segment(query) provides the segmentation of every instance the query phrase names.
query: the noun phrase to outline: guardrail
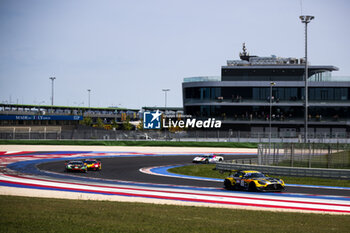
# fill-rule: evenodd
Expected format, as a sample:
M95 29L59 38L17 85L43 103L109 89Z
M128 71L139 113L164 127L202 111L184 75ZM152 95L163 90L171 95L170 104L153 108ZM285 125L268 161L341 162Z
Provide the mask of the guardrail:
M128 139L135 140L139 139L142 140L162 140L185 141L195 141L218 142L238 142L261 143L286 143L297 143L302 141L303 136L289 135L294 137L288 137L285 135L272 133L270 141L268 133L254 133L242 131L238 131L222 130L218 131L198 130L193 130L174 132L155 130L132 130L128 131L120 130L105 130L94 128L90 128L86 127L82 128L75 125L68 126L62 126L62 132L58 135L54 135L51 133L45 136L45 132L35 135L35 132L24 132L13 134L13 130L1 130L1 127L8 127L12 128L16 127L35 127L30 125L14 126L16 125L8 126L2 125L0 120L0 139L45 139L84 139L117 140ZM323 143L350 144L350 133L343 135L324 135L318 138L309 136L310 143Z
M305 177L330 178L345 179L350 179L350 169L331 169L311 168L307 168L285 167L277 166L255 165L244 164L228 163L216 163L216 169L221 171L240 170L257 170L263 173L267 174L284 176Z

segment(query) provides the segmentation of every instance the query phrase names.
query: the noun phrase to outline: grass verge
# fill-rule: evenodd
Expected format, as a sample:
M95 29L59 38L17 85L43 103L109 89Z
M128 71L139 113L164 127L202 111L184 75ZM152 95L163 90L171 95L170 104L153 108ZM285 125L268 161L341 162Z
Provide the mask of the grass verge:
M219 178L224 179L229 173L225 173L221 174L219 171L213 170L216 165L214 164L202 164L198 165L192 165L180 167L172 168L168 170L169 172L193 176L207 177L214 178ZM315 185L334 186L341 187L350 187L350 180L322 179L324 178L301 177L276 176L272 176L274 177L283 179L287 184L294 184Z
M257 148L257 143L231 142L196 142L162 141L109 141L79 140L0 140L0 145L80 145L87 146L94 145L109 146L158 146L181 147L215 147L236 148Z
M35 198L8 196L0 196L0 232L7 232L105 232L210 232L296 232L347 232L350 227L350 215L342 215L288 213L244 210L178 206L172 205L161 205L137 203L125 203L119 202L74 200Z

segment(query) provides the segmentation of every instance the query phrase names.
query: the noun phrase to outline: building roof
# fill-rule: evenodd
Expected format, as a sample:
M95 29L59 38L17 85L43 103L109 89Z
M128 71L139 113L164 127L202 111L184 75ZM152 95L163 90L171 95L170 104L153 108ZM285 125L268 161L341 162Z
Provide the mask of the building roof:
M272 55L267 57L253 56L249 55L246 48L245 43L243 43L243 47L242 50L244 51L239 54L241 60L228 60L226 66L222 66L222 69L280 69L294 69L298 70L301 69L305 69L305 59L303 58L298 59L291 57L279 57ZM334 66L309 66L309 70L330 71L335 71L339 69Z
M148 110L153 111L157 110L164 111L164 110L171 111L183 111L183 107L165 107L167 108L163 107L142 107L142 109L146 111Z
M111 111L116 111L114 110L121 111L133 111L137 112L140 110L138 109L119 108L117 107L89 107L71 106L59 106L53 105L55 106L47 105L39 105L21 104L8 104L0 103L0 107L20 108L37 108L56 109L71 109L90 110Z
M301 64L297 65L289 65L271 64L268 64L264 65L257 65L237 66L222 66L222 69L247 69L251 70L256 69L290 69L303 70L305 69L305 65ZM337 71L340 69L339 68L334 66L328 65L314 65L312 66L308 66L309 70L331 71Z

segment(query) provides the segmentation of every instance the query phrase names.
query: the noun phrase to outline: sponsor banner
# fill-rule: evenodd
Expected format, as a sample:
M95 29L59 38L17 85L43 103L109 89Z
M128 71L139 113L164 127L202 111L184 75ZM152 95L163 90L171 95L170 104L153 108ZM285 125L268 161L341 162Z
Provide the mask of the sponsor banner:
M163 119L163 128L177 127L182 128L220 128L221 126L221 121L217 120L214 119L216 118L210 118L206 120L198 120L194 118L192 119L181 120Z
M143 122L143 125L144 129L161 129L161 114L158 109L156 112L148 112L150 111L144 112Z
M207 129L214 128L216 129L221 127L222 122L219 120L214 119L216 118L209 118L205 120L198 120L195 118L180 119L175 117L175 118L167 116L164 117L164 114L160 113L158 109L156 112L149 112L151 111L144 112L143 121L143 128L146 129L153 129L170 128L174 127L185 128L203 128Z
M83 116L78 116L52 115L0 115L0 120L83 120Z

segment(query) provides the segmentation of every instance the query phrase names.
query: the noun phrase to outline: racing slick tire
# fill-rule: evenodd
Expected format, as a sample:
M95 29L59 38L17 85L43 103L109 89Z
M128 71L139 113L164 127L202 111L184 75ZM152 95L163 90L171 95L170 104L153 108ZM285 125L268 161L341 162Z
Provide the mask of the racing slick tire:
M233 190L234 188L229 180L225 180L224 183L225 188L228 190Z
M250 182L248 189L248 191L252 192L256 192L257 190L256 186L254 182Z

